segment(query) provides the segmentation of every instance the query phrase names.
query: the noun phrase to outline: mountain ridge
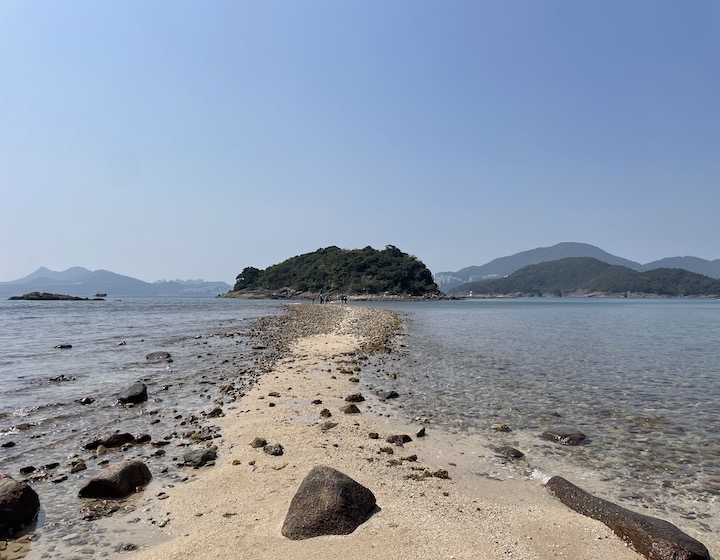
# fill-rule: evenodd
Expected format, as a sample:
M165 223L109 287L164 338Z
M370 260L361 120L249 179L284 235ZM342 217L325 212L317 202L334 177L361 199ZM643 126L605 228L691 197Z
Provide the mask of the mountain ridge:
M156 283L151 283L102 269L92 271L82 267L72 267L62 271L54 271L42 266L34 272L17 280L6 282L0 282L0 297L15 296L30 292L40 292L59 293L73 296L88 297L98 293L104 293L111 297L168 297L177 296L212 297L227 292L231 287L228 283L198 281L189 283L172 281Z
M669 257L645 264L638 263L609 253L593 245L574 242L562 242L549 247L541 247L494 259L483 265L465 267L455 272L450 271L435 273L434 278L440 289L446 292L464 283L490 278L507 276L526 266L571 257L590 257L609 264L623 266L641 272L662 268L676 268L718 279L720 275L720 259L710 261L696 257Z

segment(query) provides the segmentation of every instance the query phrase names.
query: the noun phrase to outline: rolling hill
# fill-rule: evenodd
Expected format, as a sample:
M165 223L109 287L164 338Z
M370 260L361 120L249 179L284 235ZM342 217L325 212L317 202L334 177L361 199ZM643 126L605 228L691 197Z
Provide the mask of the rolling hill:
M599 294L621 296L637 294L661 296L718 296L720 292L720 280L679 269L662 268L641 272L619 265L613 265L588 257L571 257L563 259L526 266L505 277L466 283L450 290L450 294L459 296L471 293L478 295L577 296Z

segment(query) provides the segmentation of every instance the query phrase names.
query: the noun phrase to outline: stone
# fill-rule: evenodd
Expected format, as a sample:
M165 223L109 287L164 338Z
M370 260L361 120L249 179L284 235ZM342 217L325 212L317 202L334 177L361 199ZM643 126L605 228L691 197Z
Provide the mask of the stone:
M147 389L146 385L140 382L136 382L127 389L118 397L118 401L123 404L132 403L137 404L148 400Z
M321 431L325 432L330 430L338 425L336 422L328 422L330 421L323 423L320 427Z
M508 458L521 458L525 455L521 451L509 446L501 446L493 449L494 452L500 455L504 456Z
M281 531L284 536L292 540L300 540L325 535L344 535L352 533L357 527L365 521L376 505L376 498L370 490L343 473L327 466L316 466L308 474L302 482L291 502Z
M259 448L263 447L267 445L267 441L263 438L257 437L249 444L254 448Z
M126 433L115 433L104 439L97 439L85 445L84 448L88 450L96 450L98 447L103 446L107 449L120 447L125 444L135 442L135 438L132 434Z
M547 483L545 487L563 503L573 510L603 523L622 539L632 545L638 553L654 560L711 560L709 552L703 544L683 532L674 525L664 520L637 513L588 493L561 477L554 476Z
M183 455L183 460L185 465L197 468L205 465L209 462L214 461L217 457L217 447L214 446L210 448L194 450L187 452Z
M0 536L11 535L18 531L31 522L36 518L40 505L39 496L27 483L17 481L8 475L2 474L0 478Z
M491 425L491 429L497 431L504 432L508 432L512 431L510 427L506 424L502 423L495 423Z
M280 456L284 454L284 449L281 444L277 443L278 444L268 444L263 447L263 451L268 454L272 456Z
M395 391L393 390L389 390L391 391L386 391L379 393L379 397L383 400L395 399L399 398L400 395Z
M157 352L152 352L146 355L146 360L151 361L160 361L167 360L171 358L171 356L168 352L164 351L155 351Z
M578 445L584 442L586 438L585 434L574 428L565 426L558 427L546 430L541 434L541 438L564 445Z
M141 460L126 460L109 466L102 470L90 479L79 491L79 496L87 498L123 498L135 492L138 487L143 487L151 480L152 476L148 468Z
M361 393L355 393L349 395L345 397L345 401L348 402L352 403L363 402L366 400L365 399Z
M420 438L426 436L426 431L425 427L421 427L421 429L416 433L416 437Z
M88 405L93 403L94 401L94 399L89 397L84 397L80 399L79 400L78 402L83 405Z
M393 435L389 435L386 439L387 442L396 445L400 446L404 444L412 441L412 439L409 435L403 434L395 434Z
M359 408L354 404L350 404L340 409L346 414L357 414L361 412Z

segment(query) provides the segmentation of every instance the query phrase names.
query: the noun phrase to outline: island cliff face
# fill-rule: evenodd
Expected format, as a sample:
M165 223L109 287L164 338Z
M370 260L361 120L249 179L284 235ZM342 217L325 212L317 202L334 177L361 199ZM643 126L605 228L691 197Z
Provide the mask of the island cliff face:
M332 246L310 253L297 256L263 270L247 266L237 277L233 292L238 293L264 292L279 293L343 293L349 295L377 295L438 296L440 293L429 269L418 259L401 251L396 247L389 245L382 251L368 246L363 249L347 250Z

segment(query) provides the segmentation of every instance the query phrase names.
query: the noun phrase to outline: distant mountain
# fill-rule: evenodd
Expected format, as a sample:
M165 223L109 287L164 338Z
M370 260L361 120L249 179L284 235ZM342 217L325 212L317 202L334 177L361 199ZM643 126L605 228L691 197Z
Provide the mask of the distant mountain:
M679 257L667 258L649 263L645 265L610 254L595 246L583 243L563 242L550 247L542 247L495 259L484 265L467 267L455 272L442 272L434 274L434 279L441 290L447 292L463 283L507 276L524 267L530 265L573 257L590 257L609 264L622 266L637 271L646 271L662 268L678 268L713 278L720 278L720 260L709 261L695 257Z
M105 270L91 271L81 267L75 267L59 272L42 267L33 273L18 280L7 282L0 282L0 297L4 298L37 291L84 297L89 297L99 293L107 294L108 298L125 297L162 297L177 296L212 297L230 290L231 286L223 282L207 282L203 281L181 282L176 281L149 283Z
M651 270L659 268L674 268L686 270L714 278L720 279L720 258L712 261L696 257L688 256L682 257L669 257L643 265L643 270Z
M555 296L605 294L610 295L639 294L665 296L720 296L720 280L679 269L662 268L641 272L619 265L613 265L588 257L572 257L526 266L505 277L468 283L450 290L453 295L481 294L498 295Z
M443 272L435 274L434 278L441 290L447 291L466 282L471 282L489 278L506 276L528 265L574 257L590 257L609 264L620 265L635 270L642 270L641 264L608 253L592 245L572 242L563 242L550 247L542 247L495 259L484 265L467 267L456 272Z

